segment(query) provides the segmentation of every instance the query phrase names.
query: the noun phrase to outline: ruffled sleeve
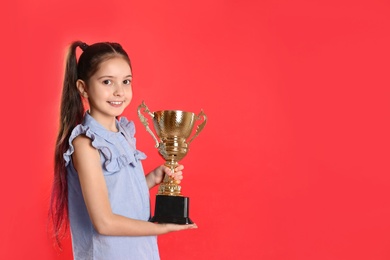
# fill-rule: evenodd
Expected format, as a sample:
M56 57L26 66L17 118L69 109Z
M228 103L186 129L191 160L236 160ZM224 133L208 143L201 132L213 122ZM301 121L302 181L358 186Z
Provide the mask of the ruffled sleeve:
M105 158L111 158L112 154L109 148L105 145L103 144L105 143L104 139L100 137L93 132L91 131L90 127L81 125L77 125L73 130L69 139L69 147L67 151L65 152L63 156L65 161L65 166L67 166L71 160L71 155L73 154L74 150L73 141L76 137L80 135L84 135L91 139L93 147L101 151Z
M88 137L92 142L92 146L100 152L102 156L102 166L105 174L111 174L120 171L124 167L130 165L135 168L140 159L141 160L145 159L146 155L142 152L135 149L135 140L134 135L135 131L134 127L134 123L126 120L121 120L120 124L123 131L125 131L126 141L130 143L130 147L133 147L133 149L128 148L124 149L121 144L117 147L98 134L91 130L90 126L79 125L74 128L69 139L69 148L64 154L65 166L69 166L68 165L71 160L71 157L74 151L74 147L72 143L75 138L80 135L84 135ZM113 133L111 138L115 138L115 133ZM128 147L129 144L123 144L123 146ZM105 136L106 133L102 135Z

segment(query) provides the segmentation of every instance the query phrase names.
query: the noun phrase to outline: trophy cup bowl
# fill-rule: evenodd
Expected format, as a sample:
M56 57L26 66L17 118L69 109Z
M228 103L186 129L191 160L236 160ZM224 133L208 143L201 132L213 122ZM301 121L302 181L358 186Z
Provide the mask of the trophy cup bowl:
M152 136L155 142L159 153L165 161L165 165L173 171L181 160L188 154L190 143L196 138L203 129L207 121L207 117L202 111L197 115L191 112L187 112L178 110L166 110L151 112L143 101L138 108L138 115L147 132ZM155 216L149 221L161 223L191 224L193 223L189 217L189 197L186 197L181 194L181 186L177 184L174 179L166 175L160 186L156 197ZM147 119L144 114L148 115L152 118L154 128L156 135L151 130ZM195 121L202 121L197 126L195 132L191 138L190 137L194 130Z

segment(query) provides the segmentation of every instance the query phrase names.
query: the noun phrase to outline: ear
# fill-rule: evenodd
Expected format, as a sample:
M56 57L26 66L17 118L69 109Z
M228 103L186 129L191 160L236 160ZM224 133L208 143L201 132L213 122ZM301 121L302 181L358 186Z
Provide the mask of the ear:
M84 81L79 79L79 80L76 81L76 85L79 92L83 97L88 98L88 95L86 91L86 85Z

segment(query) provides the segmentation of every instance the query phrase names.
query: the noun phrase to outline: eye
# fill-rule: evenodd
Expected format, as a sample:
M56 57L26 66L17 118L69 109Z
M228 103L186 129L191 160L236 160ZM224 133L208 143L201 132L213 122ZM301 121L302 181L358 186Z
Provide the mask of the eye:
M112 81L108 79L104 80L102 83L105 85L111 85L112 83Z
M129 79L127 79L123 81L123 84L128 85L132 84L131 83L131 80Z

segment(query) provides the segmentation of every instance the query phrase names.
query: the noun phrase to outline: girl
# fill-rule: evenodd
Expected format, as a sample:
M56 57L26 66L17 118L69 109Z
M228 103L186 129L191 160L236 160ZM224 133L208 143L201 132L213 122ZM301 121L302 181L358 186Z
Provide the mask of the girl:
M50 210L55 236L59 246L70 222L74 259L119 259L159 259L156 235L198 227L194 225L156 224L147 221L150 215L149 194L148 190L162 181L166 173L179 183L182 179L183 165L178 166L173 173L168 167L160 166L145 176L143 170L141 160L146 158L145 154L136 149L134 135L135 131L134 123L123 117L117 120L132 99L132 70L128 55L119 44L104 42L90 45L77 41L70 46L67 58L61 105L61 119L55 154L55 172ZM83 98L88 101L89 109L84 115ZM76 52L79 46L83 51L77 63Z

